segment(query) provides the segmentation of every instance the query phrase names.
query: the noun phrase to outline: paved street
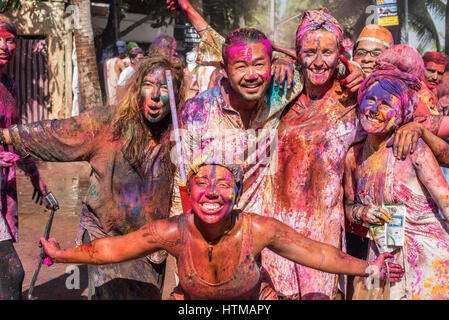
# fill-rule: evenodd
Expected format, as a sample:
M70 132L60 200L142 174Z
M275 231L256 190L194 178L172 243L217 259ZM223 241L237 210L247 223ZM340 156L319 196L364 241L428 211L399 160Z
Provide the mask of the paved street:
M80 162L70 163L59 163L39 162L38 164L41 174L49 189L59 202L60 208L56 213L54 218L50 236L57 239L62 247L72 246L78 229L79 217L81 210L81 202L87 192L90 169L89 164ZM17 170L17 184L19 203L19 243L14 245L22 262L25 272L25 277L23 285L23 299L26 299L28 291L39 257L40 249L38 245L39 239L43 234L50 211L43 206L40 206L31 201L33 190L31 184L21 170ZM80 265L76 267L80 272L80 289L67 289L66 282L73 287L73 265L55 264L49 267L42 265L33 294L38 299L64 300L71 299L87 299L88 294L87 283L87 266ZM163 298L167 298L174 284L173 271L173 259L170 260L163 294Z

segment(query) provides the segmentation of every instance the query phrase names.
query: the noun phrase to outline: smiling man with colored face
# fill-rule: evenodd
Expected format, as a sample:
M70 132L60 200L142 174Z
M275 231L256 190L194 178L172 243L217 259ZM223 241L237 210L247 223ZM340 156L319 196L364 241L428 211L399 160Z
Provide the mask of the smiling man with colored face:
M245 173L244 180L244 189L238 206L250 212L261 212L266 176L273 170L272 163L277 147L276 131L280 116L284 107L297 96L302 89L302 83L297 72L295 79L297 84L290 90L283 90L275 89L272 80L271 68L272 64L272 48L270 42L263 33L255 29L247 28L242 28L229 32L222 46L222 60L221 64L226 76L213 88L203 92L188 101L180 116L180 123L182 129L183 156L187 165L202 154L208 152L224 155L224 162L241 164ZM175 200L172 213L177 214L181 213L180 201ZM180 198L175 195L175 199Z
M366 75L369 76L373 71L375 63L376 58L384 51L390 47L394 44L392 35L389 30L381 26L377 25L367 25L363 29L356 42L354 49L354 56L353 61L359 64Z

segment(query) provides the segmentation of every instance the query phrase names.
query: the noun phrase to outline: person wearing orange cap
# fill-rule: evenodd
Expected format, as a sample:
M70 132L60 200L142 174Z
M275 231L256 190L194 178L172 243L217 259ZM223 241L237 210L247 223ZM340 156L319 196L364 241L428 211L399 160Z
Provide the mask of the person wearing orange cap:
M366 76L370 75L373 71L375 59L384 51L394 44L393 37L389 30L381 26L372 24L365 26L358 38L354 47L353 61L359 64Z

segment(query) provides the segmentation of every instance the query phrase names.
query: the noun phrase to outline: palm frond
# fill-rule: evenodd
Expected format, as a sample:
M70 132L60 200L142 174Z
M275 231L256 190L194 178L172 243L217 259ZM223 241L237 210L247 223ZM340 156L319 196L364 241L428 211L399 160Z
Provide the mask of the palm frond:
M441 0L425 0L425 6L426 6L428 10L432 11L439 19L443 19L445 16L446 4ZM421 6L423 6L422 1L415 0L413 1L420 2L421 4Z
M440 50L440 44L438 31L435 25L432 17L426 7L421 4L417 4L417 2L412 2L409 8L409 23L411 27L416 33L420 42L421 42L425 45L429 43L434 40L438 51Z

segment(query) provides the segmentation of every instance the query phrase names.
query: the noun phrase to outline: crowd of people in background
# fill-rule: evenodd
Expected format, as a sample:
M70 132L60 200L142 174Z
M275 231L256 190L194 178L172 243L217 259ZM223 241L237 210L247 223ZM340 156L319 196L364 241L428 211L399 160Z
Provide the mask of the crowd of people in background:
M175 256L178 281L170 299L288 299L292 300L365 299L409 300L414 299L449 299L449 149L449 57L437 52L420 53L410 45L396 44L388 28L367 24L358 36L351 30L343 31L338 21L325 9L305 11L298 26L295 43L289 49L276 46L259 29L241 27L222 36L212 28L187 0L167 0L167 10L179 10L202 38L199 44L184 56L177 52L177 41L167 34L154 38L146 53L136 42L117 41L112 56L102 60L106 104L70 118L17 125L15 118L14 82L2 73L0 100L5 120L1 125L0 140L3 150L17 153L41 195L47 192L32 159L58 162L87 161L92 169L89 190L84 201L76 247L61 249L55 239L40 239L46 253L56 263L89 263L89 299L161 299L167 255ZM17 240L17 199L3 197L16 187L2 183L0 226L0 299L20 299L23 271L11 243ZM0 19L0 68L10 61L16 36L14 23L3 15ZM0 152L3 178L15 175L9 159ZM172 137L180 132L179 140ZM14 258L5 259L12 252Z

